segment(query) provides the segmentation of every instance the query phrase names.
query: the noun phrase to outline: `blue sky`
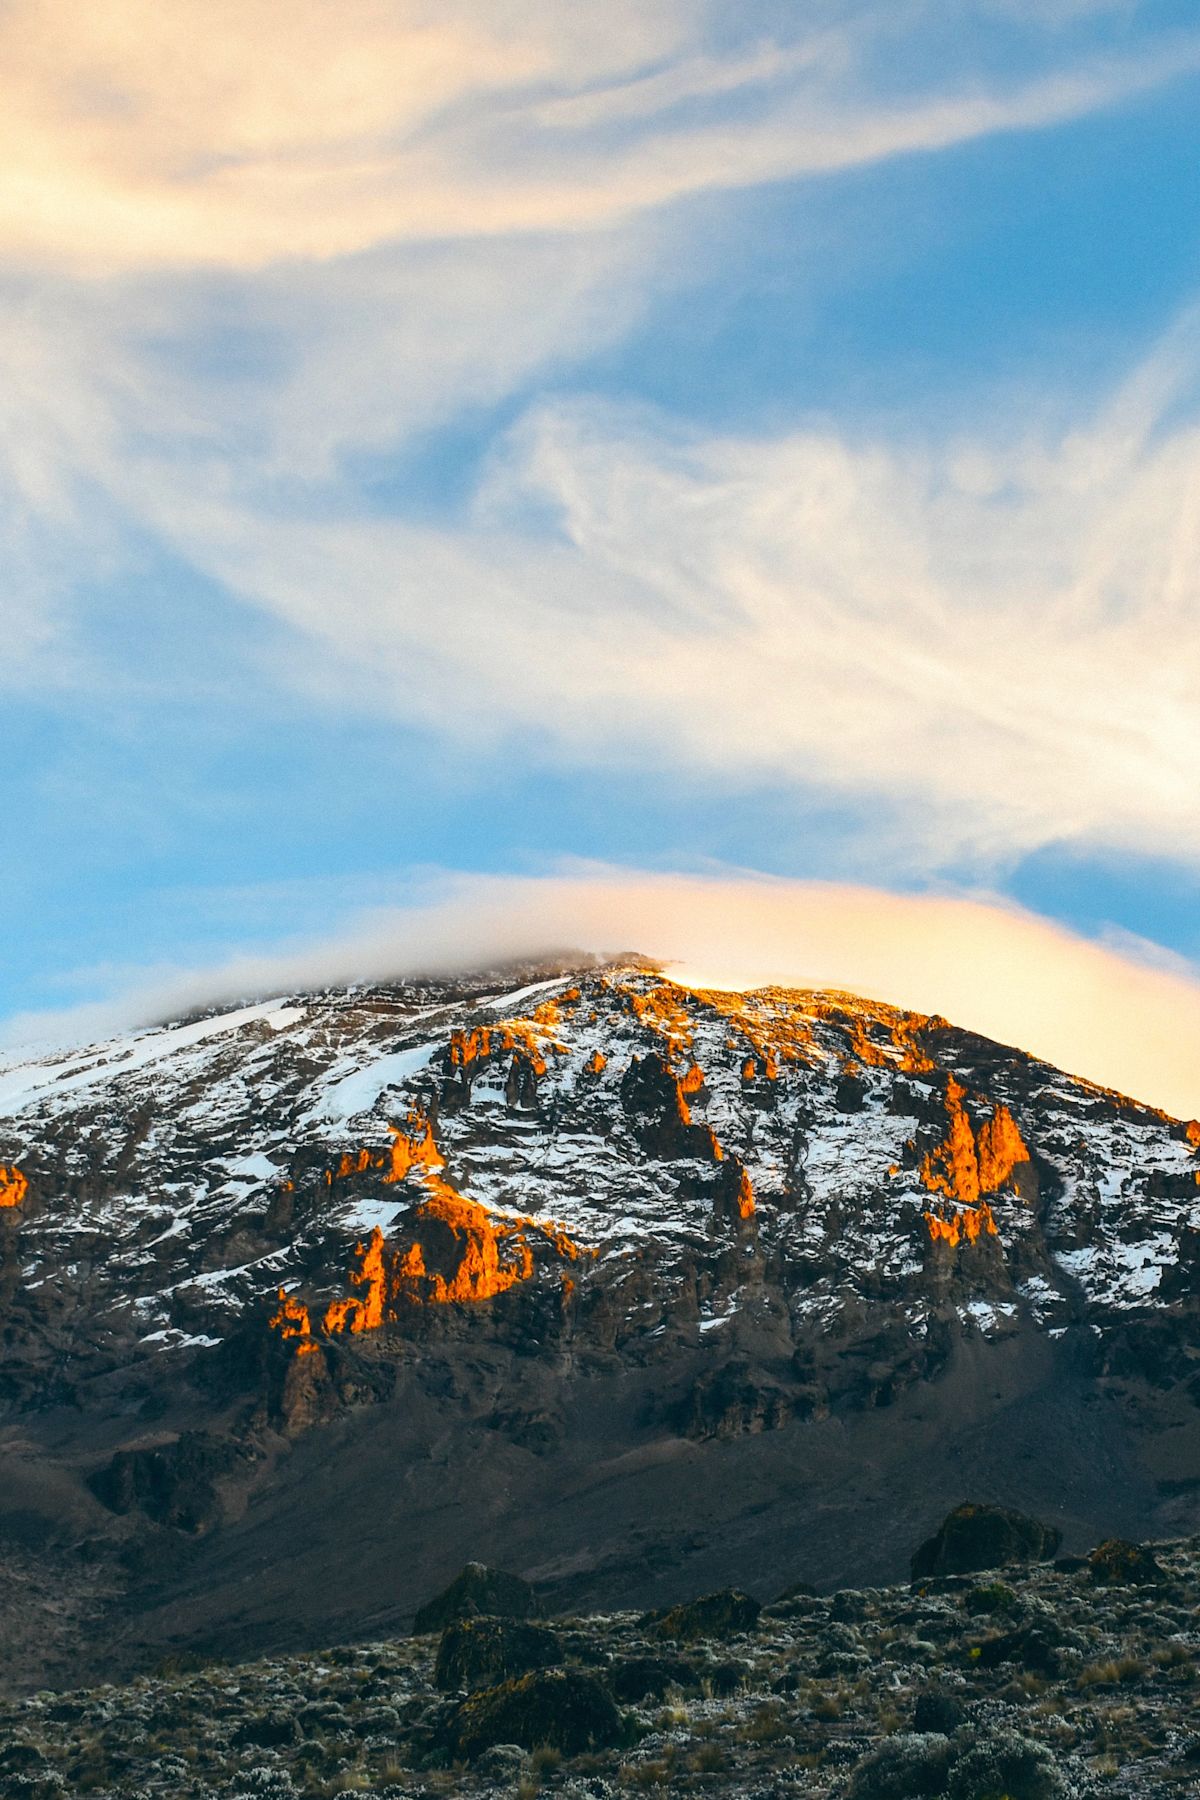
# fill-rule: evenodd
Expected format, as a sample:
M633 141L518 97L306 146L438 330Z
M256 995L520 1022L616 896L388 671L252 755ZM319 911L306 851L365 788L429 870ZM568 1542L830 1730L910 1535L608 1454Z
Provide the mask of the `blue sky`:
M270 0L216 10L183 0L149 30L132 0L95 22L48 0L16 0L0 22L10 196L0 199L0 620L8 647L2 795L13 853L0 895L0 1019L104 1000L163 977L351 933L363 911L403 907L437 870L536 877L577 861L719 881L726 870L1009 903L1187 976L1200 958L1200 544L1200 179L1195 151L1200 33L1193 7L1122 0L888 0L738 7L618 0L605 26L559 4L296 4L285 32Z

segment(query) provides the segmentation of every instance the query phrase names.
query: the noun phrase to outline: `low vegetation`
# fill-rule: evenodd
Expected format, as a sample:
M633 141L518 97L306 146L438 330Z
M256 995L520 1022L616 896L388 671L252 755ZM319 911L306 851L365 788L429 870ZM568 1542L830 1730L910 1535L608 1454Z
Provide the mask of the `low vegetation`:
M546 1625L450 1620L441 1632L232 1666L189 1659L123 1686L34 1695L0 1704L0 1795L6 1800L166 1800L447 1800L453 1795L587 1800L704 1795L753 1800L908 1800L923 1794L962 1800L1179 1800L1200 1794L1200 1539L1153 1546L1154 1580L1145 1557L1106 1555L1100 1568L1082 1558L1004 1569L1004 1580L946 1574L901 1587L816 1596L800 1590L758 1612L748 1597L726 1593L666 1614L558 1618Z

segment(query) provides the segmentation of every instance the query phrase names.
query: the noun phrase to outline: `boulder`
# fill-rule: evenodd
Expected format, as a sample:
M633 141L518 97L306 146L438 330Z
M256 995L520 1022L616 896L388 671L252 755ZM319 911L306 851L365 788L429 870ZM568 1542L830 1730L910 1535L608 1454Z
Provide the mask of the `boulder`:
M139 1510L157 1523L198 1534L220 1523L223 1516L221 1482L246 1471L255 1457L244 1443L203 1431L186 1431L174 1440L152 1447L117 1451L106 1466L89 1477L91 1489L104 1505L119 1515Z
M1063 1639L1062 1632L1052 1619L1043 1619L1040 1624L988 1636L972 1648L972 1656L981 1668L995 1668L1006 1662L1017 1664L1026 1669L1047 1676L1056 1675L1059 1667L1058 1651Z
M1061 1532L1019 1513L991 1505L963 1503L948 1515L936 1533L917 1548L910 1563L914 1582L933 1576L960 1574L1051 1559L1061 1543Z
M964 1723L965 1711L962 1701L953 1694L936 1690L931 1690L918 1695L913 1714L913 1730L917 1735L938 1734L950 1736Z
M623 1704L637 1704L649 1699L660 1700L671 1686L686 1690L697 1690L700 1685L700 1671L682 1657L662 1656L637 1656L621 1659L613 1665L609 1675L610 1685L617 1700Z
M560 1662L561 1650L557 1636L545 1627L520 1619L486 1616L457 1619L446 1627L437 1651L433 1682L442 1692L493 1686L510 1678Z
M781 1592L772 1604L774 1606L783 1606L799 1599L816 1599L818 1595L816 1587L811 1582L799 1581L791 1584Z
M754 1671L751 1663L738 1659L727 1659L707 1664L702 1673L702 1679L715 1698L726 1698L736 1693L752 1679Z
M472 1760L498 1744L515 1744L530 1750L546 1745L568 1756L617 1743L622 1729L620 1714L607 1688L594 1676L575 1669L552 1669L530 1673L473 1694L453 1711L444 1728L446 1746L453 1755Z
M1148 1547L1117 1538L1106 1540L1092 1550L1087 1559L1092 1581L1099 1585L1151 1585L1165 1580L1165 1573Z
M420 1635L442 1631L455 1620L485 1615L519 1619L536 1616L541 1611L537 1596L531 1585L519 1577L477 1562L467 1564L449 1586L419 1609L413 1620L413 1635Z
M709 1638L725 1638L742 1634L754 1628L761 1609L758 1601L737 1589L724 1589L669 1609L654 1622L653 1630L658 1637L686 1642Z

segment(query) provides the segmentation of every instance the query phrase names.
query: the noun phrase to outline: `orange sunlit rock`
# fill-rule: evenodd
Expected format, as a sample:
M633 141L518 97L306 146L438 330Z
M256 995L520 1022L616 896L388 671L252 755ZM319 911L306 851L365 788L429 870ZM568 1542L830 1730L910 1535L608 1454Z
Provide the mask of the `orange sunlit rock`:
M741 1173L735 1202L738 1215L741 1220L747 1220L755 1216L756 1206L752 1182L748 1171L743 1168Z
M418 1239L397 1266L397 1295L428 1304L480 1301L495 1297L534 1274L533 1254L523 1230L524 1223L494 1222L483 1208L442 1182L418 1211ZM430 1266L431 1252L427 1240L433 1225L444 1227L452 1242L448 1268L446 1272Z
M613 978L606 985L621 1004L633 1013L639 1023L666 1040L670 1056L681 1055L690 1049L693 1037L693 1019L685 1003L685 991L669 981L659 980L644 992L631 982Z
M592 1053L585 1065L585 1073L594 1076L599 1075L607 1066L607 1059L602 1052L596 1049Z
M336 1178L343 1179L357 1173L363 1173L372 1166L372 1155L365 1147L352 1156L348 1153L342 1155L336 1173Z
M998 1229L991 1209L985 1200L977 1206L964 1208L949 1215L939 1214L929 1211L923 1213L932 1242L944 1242L956 1248L962 1243L974 1243L983 1235L999 1236Z
M1030 1161L1030 1152L1011 1113L1006 1106L998 1102L991 1117L980 1126L977 1135L977 1146L980 1193L996 1193L1007 1184L1018 1166Z
M1187 1123L1185 1131L1185 1137L1188 1144L1196 1148L1200 1148L1200 1120L1193 1120Z
M279 1308L269 1322L270 1327L279 1331L282 1338L294 1341L294 1348L297 1355L310 1354L318 1348L312 1339L310 1314L306 1306L281 1287L278 1291Z
M1009 1109L997 1102L990 1117L975 1132L965 1106L966 1090L953 1076L949 1078L946 1097L948 1128L945 1140L923 1158L918 1178L928 1190L971 1207L983 1195L998 1192L1010 1182L1016 1169L1030 1161L1030 1152Z
M579 987L571 987L559 995L550 997L536 1006L530 1015L531 1022L543 1030L553 1029L561 1022L563 1012L574 1010L582 996Z
M449 1062L453 1069L469 1069L472 1065L515 1053L523 1057L538 1077L546 1074L548 1065L542 1050L547 1043L557 1054L565 1054L565 1046L552 1035L563 1007L579 998L578 990L571 990L568 994L544 1002L534 1010L529 1018L515 1018L469 1030L456 1030L451 1033L448 1049Z
M0 1165L0 1208L6 1209L20 1206L26 1197L28 1190L28 1178L16 1165Z
M369 1168L381 1171L386 1184L418 1179L427 1192L410 1219L416 1239L404 1248L391 1248L378 1225L355 1249L356 1264L348 1275L353 1292L328 1303L321 1317L321 1330L329 1336L370 1332L395 1319L402 1305L468 1303L488 1300L533 1277L535 1266L531 1239L540 1239L565 1261L577 1261L584 1253L559 1223L541 1224L527 1218L492 1217L485 1208L458 1192L443 1175L444 1161L435 1139L431 1122L423 1113L412 1112L404 1129L392 1127L393 1144L387 1152L363 1152L343 1159L350 1173ZM308 1307L280 1289L280 1308L269 1323L303 1355L316 1348Z
M363 1290L361 1294L330 1303L323 1317L323 1329L330 1334L346 1331L355 1333L378 1328L385 1320L388 1283L384 1260L384 1238L381 1228L376 1226L366 1244L360 1243L355 1247L360 1266L350 1272L350 1282Z
M778 1079L780 1060L792 1063L813 1063L819 1060L813 1032L812 1018L795 1010L792 996L782 990L764 989L748 996L720 990L695 989L693 999L721 1017L748 1046L751 1054L743 1065L743 1080L763 1079L773 1082ZM748 1076L746 1070L752 1061L756 1066ZM736 1046L737 1038L729 1039L731 1049Z
M969 1205L978 1200L980 1193L979 1167L974 1133L963 1103L966 1090L952 1075L948 1083L946 1099L948 1130L944 1141L924 1157L920 1170L921 1183L929 1190Z
M756 1047L756 1054L746 1057L741 1066L741 1079L744 1086L752 1085L761 1081L774 1084L779 1078L779 1064L778 1057L773 1047L760 1043ZM737 1046L731 1042L731 1047Z
M928 1023L922 1016L900 1013L880 1005L862 1002L851 1013L835 1005L825 1004L818 1008L819 1016L842 1026L847 1034L852 1055L860 1064L870 1067L890 1067L920 1073L931 1071L935 1065L916 1041L916 1033ZM861 1016L865 1009L869 1017Z
M491 1054L491 1028L479 1028L470 1032L455 1030L451 1035L449 1047L449 1059L453 1067L465 1067L480 1059L486 1060Z
M422 1113L414 1112L409 1115L409 1131L391 1125L393 1142L386 1158L388 1165L383 1181L391 1185L403 1181L415 1170L419 1172L434 1172L444 1167L444 1160L435 1142L431 1121Z
M325 1184L373 1171L380 1172L385 1183L392 1184L403 1182L414 1171L425 1172L442 1168L443 1161L434 1139L430 1121L424 1113L416 1110L409 1113L406 1128L388 1126L393 1141L386 1149L374 1150L362 1146L357 1152L343 1154L336 1168L325 1173Z
M530 1219L523 1219L519 1222L523 1228L534 1230L538 1234L549 1244L556 1254L565 1260L574 1261L587 1255L596 1260L600 1254L597 1248L586 1250L569 1236L564 1225L559 1222L550 1224L536 1223Z

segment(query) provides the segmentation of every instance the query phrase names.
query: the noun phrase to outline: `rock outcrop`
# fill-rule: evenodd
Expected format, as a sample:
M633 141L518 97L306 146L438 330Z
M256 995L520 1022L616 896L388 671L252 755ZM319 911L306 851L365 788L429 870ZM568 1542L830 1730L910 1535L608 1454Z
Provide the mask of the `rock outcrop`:
M963 1574L1052 1559L1061 1544L1061 1532L1017 1512L996 1506L964 1502L948 1515L936 1533L917 1548L910 1565L913 1581L935 1576Z
M611 1695L596 1676L575 1669L553 1669L531 1673L476 1693L462 1703L445 1726L445 1740L453 1755L471 1760L495 1745L515 1743L529 1750L544 1746L571 1755L615 1744L621 1736L621 1719Z
M537 1593L531 1584L516 1575L475 1562L467 1564L444 1590L417 1610L412 1627L414 1635L443 1631L454 1622L484 1615L497 1618L523 1620L538 1616L540 1609Z

